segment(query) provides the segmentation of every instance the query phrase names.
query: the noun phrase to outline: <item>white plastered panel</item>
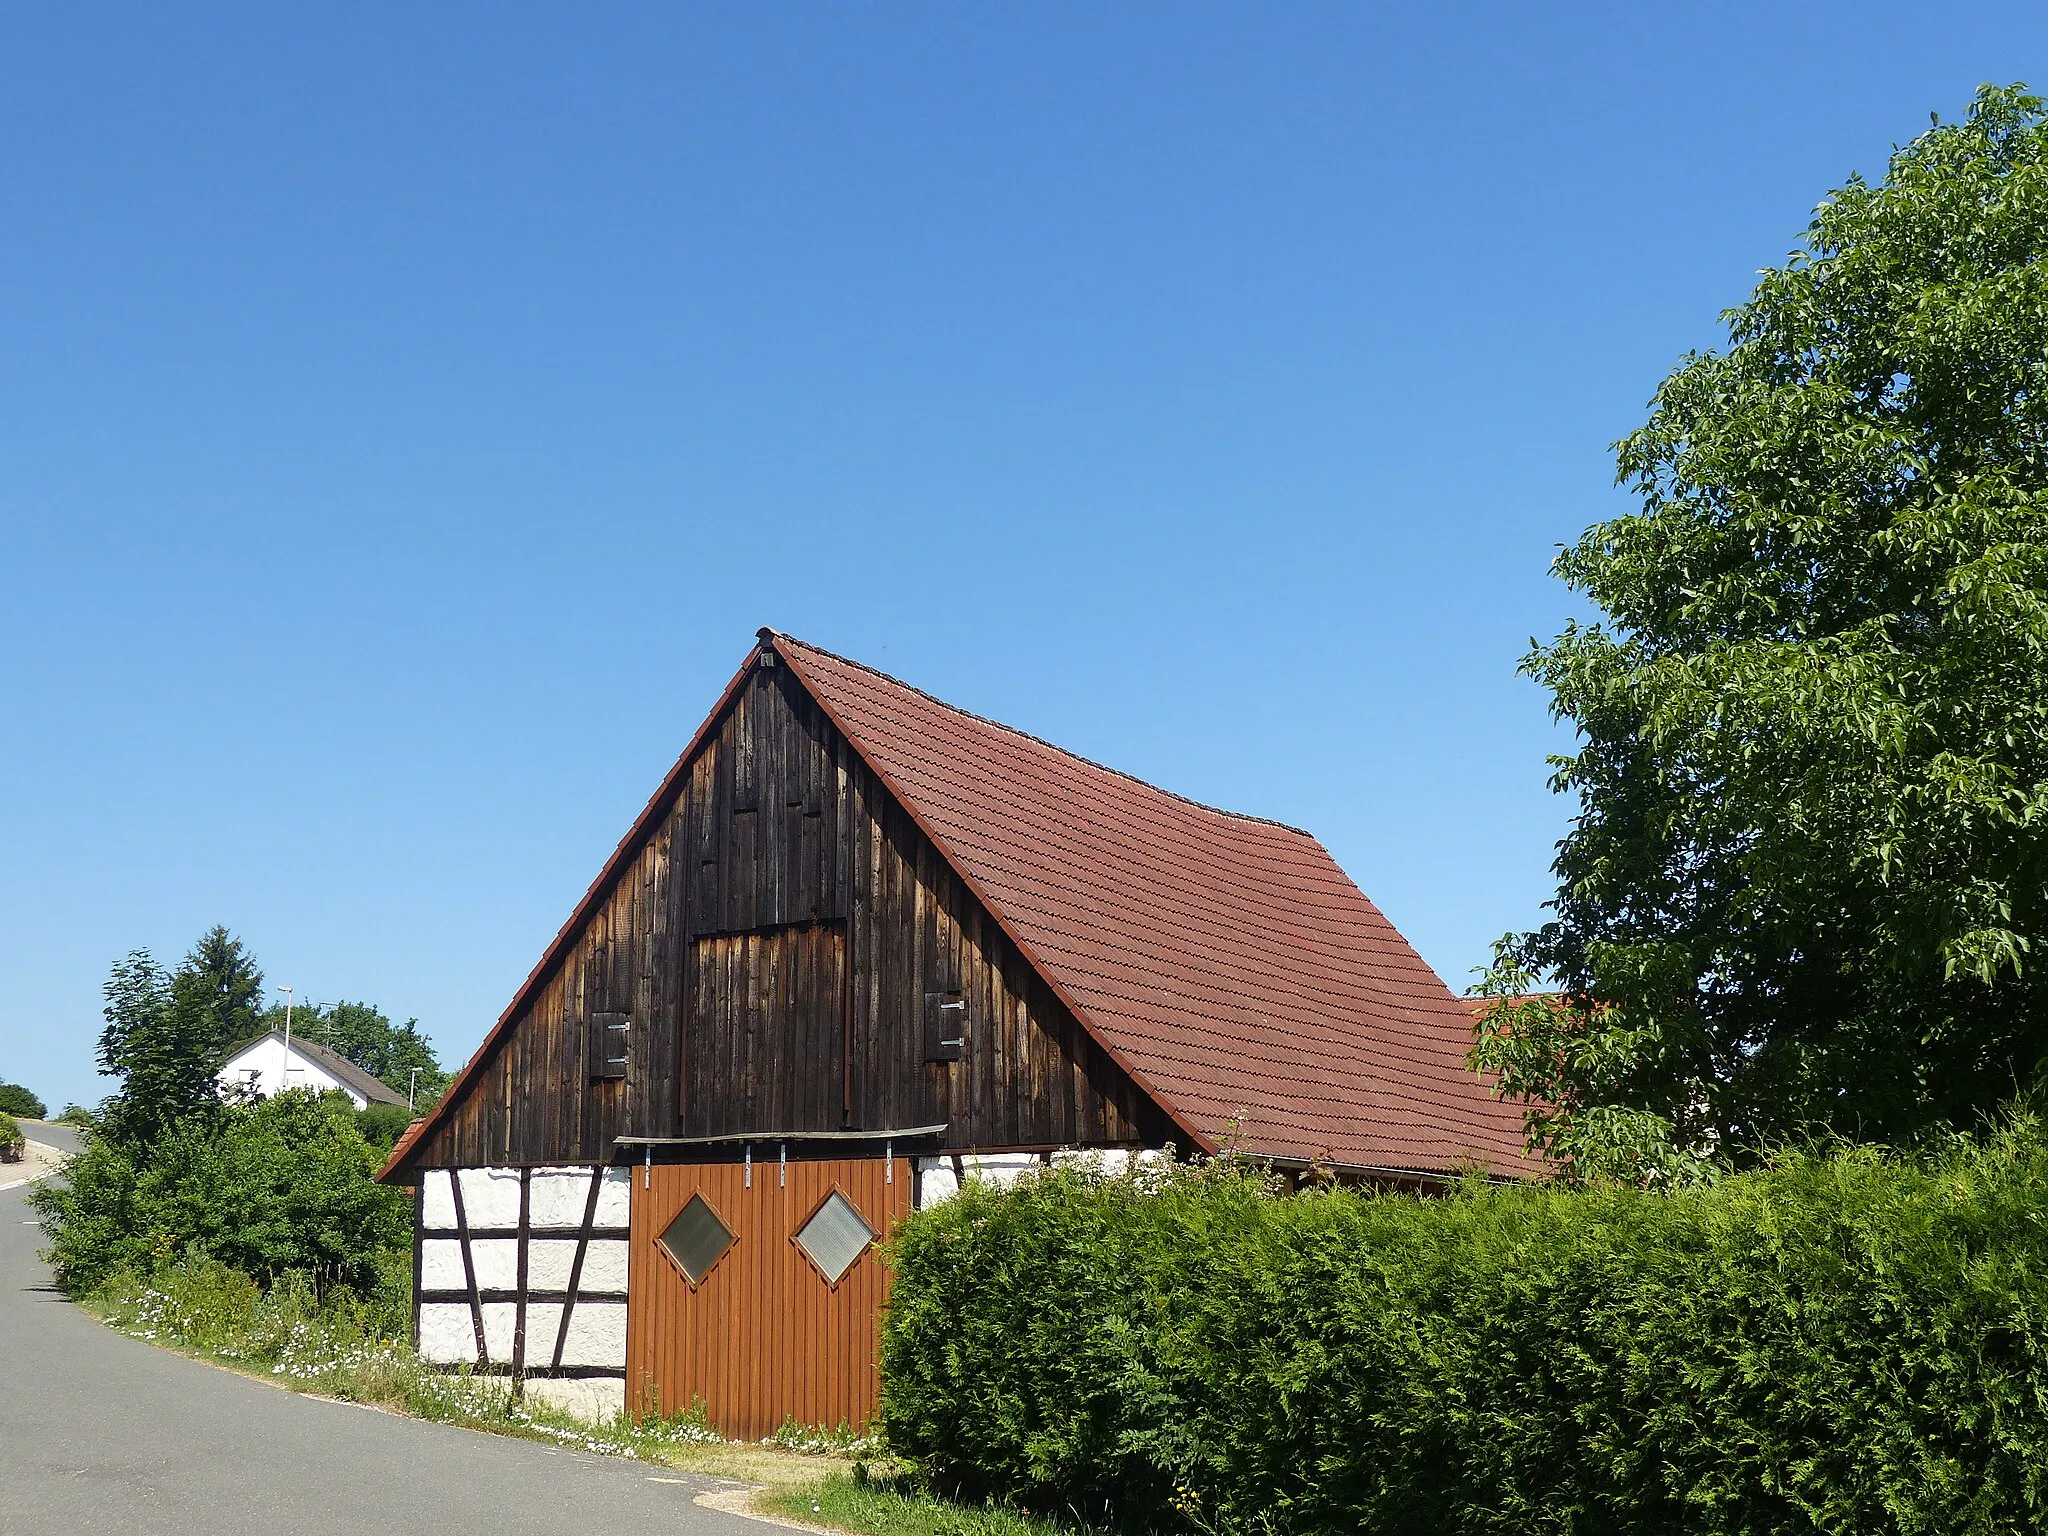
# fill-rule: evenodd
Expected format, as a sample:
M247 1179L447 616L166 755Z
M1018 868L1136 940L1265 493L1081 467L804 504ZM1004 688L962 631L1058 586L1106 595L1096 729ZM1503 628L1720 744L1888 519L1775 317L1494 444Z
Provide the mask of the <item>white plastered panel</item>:
M585 1168L550 1168L535 1170L532 1176L529 1207L531 1224L535 1226L581 1227L593 1171Z
M423 1174L423 1225L430 1229L453 1229L456 1225L450 1173L444 1169L431 1169Z
M436 1364L476 1364L476 1349L472 1317L468 1304L430 1303L420 1308L420 1354L423 1359Z
M492 1363L503 1363L511 1361L518 1308L514 1302L486 1303L482 1307L486 1339Z
M594 1239L588 1244L578 1286L579 1292L624 1292L627 1288L627 1260L629 1245L625 1240ZM529 1252L528 1281L529 1291L560 1291L567 1290L579 1242L573 1239L532 1239Z
M518 1240L514 1238L472 1239L470 1247L478 1290L516 1290L518 1285Z
M589 1245L581 1278L580 1291L623 1293L628 1290L628 1264L630 1245L626 1240L593 1240Z
M919 1159L918 1164L918 1202L921 1207L932 1207L958 1195L959 1182L949 1164L937 1159Z
M490 1227L517 1227L519 1219L521 1179L519 1170L508 1168L468 1168L459 1171L465 1215L469 1228Z
M539 1303L529 1302L527 1314L526 1360L529 1365L539 1368L551 1365L560 1323L562 1304L553 1302Z
M626 1361L626 1306L621 1303L599 1303L579 1302L572 1312L562 1362L566 1366L597 1366L623 1368Z
M1040 1158L1033 1154L1022 1153L1018 1154L987 1154L963 1157L962 1161L968 1177L1000 1186L1006 1186L1044 1166Z
M461 1244L457 1239L430 1239L422 1241L421 1288L427 1291L461 1291L467 1289L467 1277L462 1260Z
M578 1246L576 1239L534 1239L529 1242L528 1283L530 1291L558 1291L567 1289Z
M629 1225L632 1170L625 1168L607 1168L604 1173L604 1181L595 1217L598 1226L623 1228Z
M1089 1170L1112 1176L1123 1174L1133 1167L1153 1168L1166 1166L1166 1153L1157 1149L1106 1148L1073 1150L1054 1154L1054 1165Z
M527 1381L526 1390L529 1399L563 1411L592 1424L608 1424L625 1410L623 1378L587 1378L583 1379L536 1379Z

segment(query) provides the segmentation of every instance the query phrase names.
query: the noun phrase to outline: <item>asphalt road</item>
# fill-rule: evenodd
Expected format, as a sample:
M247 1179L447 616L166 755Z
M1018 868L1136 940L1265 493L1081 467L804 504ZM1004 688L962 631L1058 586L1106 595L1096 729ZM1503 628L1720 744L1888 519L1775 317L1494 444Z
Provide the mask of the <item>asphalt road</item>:
M119 1532L126 1536L284 1536L369 1532L558 1536L585 1530L616 1536L770 1536L772 1525L695 1506L693 1492L723 1485L655 1468L437 1425L302 1396L201 1364L107 1329L51 1290L24 1189L0 1193L0 1533Z
M78 1132L71 1127L50 1122L16 1118L27 1138L68 1153L77 1152L80 1148Z

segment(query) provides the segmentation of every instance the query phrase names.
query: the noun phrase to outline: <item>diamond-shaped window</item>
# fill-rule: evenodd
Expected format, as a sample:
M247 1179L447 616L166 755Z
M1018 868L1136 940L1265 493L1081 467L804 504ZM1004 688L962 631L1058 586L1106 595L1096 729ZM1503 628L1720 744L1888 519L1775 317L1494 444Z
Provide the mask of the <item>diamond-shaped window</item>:
M700 1284L734 1241L734 1235L700 1194L694 1195L659 1237L658 1242L694 1286Z
M795 1235L796 1241L830 1283L836 1285L877 1236L850 1201L835 1190Z

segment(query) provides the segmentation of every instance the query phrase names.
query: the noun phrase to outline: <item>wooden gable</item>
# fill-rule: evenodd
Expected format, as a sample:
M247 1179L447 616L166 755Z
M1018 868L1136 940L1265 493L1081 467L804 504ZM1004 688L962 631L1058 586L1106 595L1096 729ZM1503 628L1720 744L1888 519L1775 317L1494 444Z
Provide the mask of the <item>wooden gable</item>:
M432 1116L399 1144L386 1177L425 1167L586 1163L608 1160L617 1138L884 1130L945 1123L944 1147L981 1149L1153 1144L1172 1138L1171 1122L1082 1027L790 670L766 647L742 673L542 965Z

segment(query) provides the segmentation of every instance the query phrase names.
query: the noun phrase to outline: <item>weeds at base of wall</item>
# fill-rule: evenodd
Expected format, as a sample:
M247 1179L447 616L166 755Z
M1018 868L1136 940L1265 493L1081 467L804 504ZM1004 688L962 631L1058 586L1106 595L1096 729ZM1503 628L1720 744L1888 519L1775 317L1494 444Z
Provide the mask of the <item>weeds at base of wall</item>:
M834 1428L806 1425L791 1417L760 1443L802 1455L874 1459L886 1454L880 1439L855 1433L844 1421Z

